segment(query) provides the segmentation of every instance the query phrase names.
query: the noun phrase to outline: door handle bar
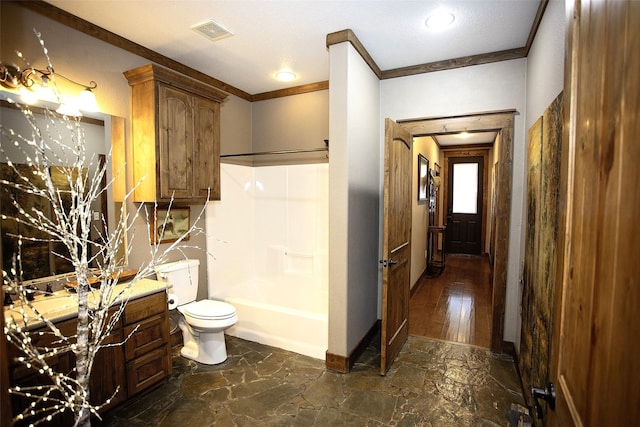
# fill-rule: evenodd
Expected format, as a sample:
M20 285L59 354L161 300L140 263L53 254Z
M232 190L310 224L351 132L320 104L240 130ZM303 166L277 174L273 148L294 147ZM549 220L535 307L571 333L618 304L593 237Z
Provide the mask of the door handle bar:
M395 248L390 251L390 254L392 254L409 245L409 242L406 242L402 244Z

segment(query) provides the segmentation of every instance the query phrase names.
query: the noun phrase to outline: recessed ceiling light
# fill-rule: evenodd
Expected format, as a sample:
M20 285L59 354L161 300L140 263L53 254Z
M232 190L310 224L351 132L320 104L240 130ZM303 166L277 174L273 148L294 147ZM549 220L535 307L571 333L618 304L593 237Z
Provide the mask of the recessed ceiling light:
M275 78L280 81L284 82L288 82L292 81L296 79L296 74L289 70L281 70L275 74Z
M447 27L453 23L456 17L451 13L445 10L438 10L427 18L425 22L426 26L432 29L442 29Z

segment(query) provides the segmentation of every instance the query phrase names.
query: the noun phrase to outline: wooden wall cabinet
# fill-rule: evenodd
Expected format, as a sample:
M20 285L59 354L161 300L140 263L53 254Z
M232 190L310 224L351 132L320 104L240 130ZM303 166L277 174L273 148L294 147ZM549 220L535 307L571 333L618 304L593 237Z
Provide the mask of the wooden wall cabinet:
M225 93L185 76L153 64L149 64L125 72L131 91L131 113L133 165L133 176L135 188L133 198L135 202L168 202L173 198L175 202L192 203L201 203L205 201L209 192L209 200L220 200L220 165L219 161L220 141L220 103L227 97Z
M92 404L100 404L111 398L119 386L119 391L107 406L103 406L101 413L108 410L140 392L162 382L172 371L172 359L169 328L169 317L166 292L160 292L128 302L119 325L107 339L104 344L121 343L125 337L129 337L124 344L111 347L103 347L96 356L90 380L90 395ZM44 384L49 379L15 361L20 353L13 345L8 345L11 384L24 387ZM48 362L57 372L70 372L75 365L75 357L73 353L67 352L52 357ZM67 426L73 424L73 414L67 410L46 424L52 426ZM76 333L77 319L73 318L56 324L65 336L71 336ZM31 403L32 399L12 395L12 412L17 414ZM36 337L38 345L56 346L50 334ZM35 420L28 419L23 422L27 425ZM18 422L17 426L24 425Z

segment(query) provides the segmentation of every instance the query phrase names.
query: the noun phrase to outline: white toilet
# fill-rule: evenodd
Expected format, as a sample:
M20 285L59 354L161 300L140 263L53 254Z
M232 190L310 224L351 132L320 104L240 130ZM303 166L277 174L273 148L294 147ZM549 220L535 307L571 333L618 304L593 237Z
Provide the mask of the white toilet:
M184 346L181 351L182 356L204 364L218 364L224 362L227 357L224 330L234 325L238 320L236 310L233 305L220 301L206 299L197 302L199 260L193 259L187 259L179 261L160 265L155 268L158 281L171 283L170 300L174 298L182 315L179 321L179 326L183 333Z

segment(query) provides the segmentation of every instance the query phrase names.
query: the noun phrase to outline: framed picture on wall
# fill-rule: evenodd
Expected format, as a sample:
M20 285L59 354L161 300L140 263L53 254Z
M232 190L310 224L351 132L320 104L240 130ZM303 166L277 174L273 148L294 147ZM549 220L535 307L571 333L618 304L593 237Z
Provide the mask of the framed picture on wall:
M426 202L428 198L429 176L429 160L421 154L418 154L418 202Z
M150 213L150 234L152 243L165 243L174 242L187 233L190 227L190 207L180 207L172 206L170 209L158 207L154 218L153 212ZM186 235L183 240L189 240L189 235Z

